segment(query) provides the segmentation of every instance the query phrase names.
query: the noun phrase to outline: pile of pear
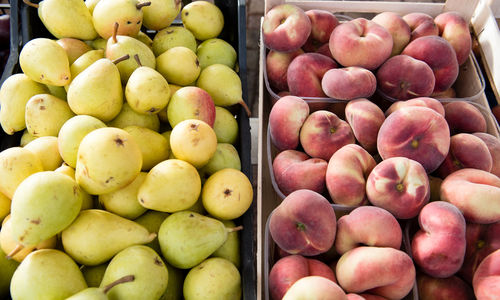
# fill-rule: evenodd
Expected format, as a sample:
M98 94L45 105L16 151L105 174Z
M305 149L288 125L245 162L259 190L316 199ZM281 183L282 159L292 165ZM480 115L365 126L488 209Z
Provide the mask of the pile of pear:
M54 38L36 38L26 43L19 55L20 72L7 78L0 88L0 124L5 133L21 135L20 145L0 151L0 298L33 299L241 299L240 246L241 230L253 230L238 225L239 219L250 207L253 200L252 184L241 170L241 161L236 145L239 132L235 111L236 104L243 104L241 82L237 72L236 51L230 44L218 37L224 27L224 16L218 7L206 1L198 1L182 6L180 0L45 0L37 4L25 1L29 5L37 8L40 19ZM182 24L171 24L180 13Z

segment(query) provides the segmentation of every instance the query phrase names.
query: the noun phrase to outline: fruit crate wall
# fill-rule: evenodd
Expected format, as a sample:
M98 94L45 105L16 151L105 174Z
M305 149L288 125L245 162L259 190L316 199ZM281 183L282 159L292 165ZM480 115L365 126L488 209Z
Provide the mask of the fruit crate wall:
M18 62L20 49L30 40L39 37L55 38L47 30L40 20L36 9L28 6L21 0L10 0L11 10L11 35L10 46L11 54L1 79L0 84L10 75L21 72ZM237 52L238 73L241 79L243 99L249 106L247 82L246 47L246 8L244 0L215 0L211 2L218 6L224 15L225 26L219 37L230 43ZM240 248L241 263L242 295L243 299L256 299L256 246L257 242L256 235L256 218L257 208L255 194L254 199L251 206L244 215L234 221L239 225L243 225L244 229L241 233ZM251 148L251 140L249 118L244 109L239 105L230 109L236 116L239 127L239 138L235 145L240 155L241 163L241 171L252 181ZM23 132L18 132L13 135L8 135L0 129L0 151L12 147L18 146ZM155 32L146 32L151 36ZM30 1L36 3L41 1Z
M498 27L487 26L483 23L491 21L492 15L480 16L480 9L484 0L447 0L442 3L422 2L374 1L316 1L306 0L302 1L294 0L265 0L265 13L274 6L284 3L294 4L305 10L314 9L321 9L329 11L335 14L343 14L354 17L363 16L373 16L378 13L389 11L395 12L401 15L413 12L423 12L435 17L439 14L446 11L458 11L462 13L472 28L471 33L476 36L483 30L498 31ZM257 292L259 299L265 299L266 292L264 280L265 276L264 271L268 262L265 258L266 249L264 248L266 221L274 208L281 203L282 199L275 191L270 173L270 164L267 153L267 138L269 115L272 105L273 97L266 88L265 81L265 60L266 50L261 35L260 43L259 90L259 135L257 148L258 153L257 188L257 240L257 279ZM457 98L470 95L470 86L477 86L481 84L481 71L468 67L461 70L462 83L470 83L463 86L464 90L457 90ZM498 124L491 113L485 93L481 92L478 96L471 100L476 105L483 108L483 112L488 124L488 132L498 137L500 136ZM500 45L488 39L486 33L482 42L497 45L496 48L491 48L491 62L500 58L498 54L493 58L494 49L498 49ZM496 69L495 75L500 77L500 73ZM500 65L497 60L496 66Z

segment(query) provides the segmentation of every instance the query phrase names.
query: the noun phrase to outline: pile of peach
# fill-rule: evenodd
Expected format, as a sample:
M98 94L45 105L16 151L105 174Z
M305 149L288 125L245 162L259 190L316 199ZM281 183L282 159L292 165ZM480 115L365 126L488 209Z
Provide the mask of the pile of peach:
M459 74L459 66L465 63L471 51L471 37L467 21L458 13L453 11L442 13L435 17L422 13L410 13L402 16L392 12L382 12L371 19L357 18L342 22L331 12L316 9L305 11L292 4L283 4L274 7L267 12L263 19L262 30L264 44L270 50L266 57L266 75L272 89L279 95L288 94L303 97L327 97L340 100L348 100L372 96L377 89L388 99L403 100L419 97L454 97L455 93L453 86Z

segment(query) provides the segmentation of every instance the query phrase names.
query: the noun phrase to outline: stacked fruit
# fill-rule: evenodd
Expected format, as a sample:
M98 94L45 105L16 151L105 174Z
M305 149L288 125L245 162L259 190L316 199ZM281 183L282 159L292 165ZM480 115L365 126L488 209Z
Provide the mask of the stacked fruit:
M272 147L272 174L279 191L283 193L284 201L270 214L268 230L278 250L268 278L269 290L272 299L347 299L377 299L403 299L417 284L419 296L423 299L487 299L498 297L500 286L499 276L500 252L498 229L500 222L500 145L499 132L487 122L489 111L480 109L473 101L443 101L410 93L385 109L368 99L369 93L358 94L364 89L356 84L385 83L372 70L380 73L384 65L383 58L378 67L365 67L362 62L352 62L343 80L325 82L336 68L327 71L295 74L292 68L295 62L306 54L297 55L288 66L286 81L292 95L285 95L275 102L269 114L269 137ZM324 87L351 95L341 102L307 101L295 95L293 78L303 78L298 86L307 91L315 89L304 81L313 78L316 87L321 87L321 75ZM286 38L284 31L300 23L300 8L287 5L273 9L281 13L276 31L278 44L292 43L291 37L298 37L300 28ZM339 51L339 55L346 55L369 62L377 58L382 45L375 47L372 55L354 55L359 44L348 39L357 34L352 34L339 40L354 49ZM424 76L416 71L399 71L409 64L398 62L398 68L387 73L392 76ZM351 27L359 29L367 23L390 38L386 29L367 20L355 19ZM331 53L336 60L334 38L344 28L339 25L331 32L329 43ZM312 61L336 61L322 54L314 53ZM432 77L433 86L438 83L437 75L448 76L451 72L443 71ZM403 79L394 87L414 87ZM368 29L359 40L368 39L374 35ZM285 56L297 51L276 53L273 49L269 54ZM430 66L425 62L412 58L414 65ZM445 44L446 40L435 35L431 38ZM320 12L315 11L309 22L313 23ZM307 69L305 59L296 65ZM420 36L403 49L424 38ZM265 42L272 44L271 34ZM394 44L386 51L388 57ZM457 52L451 48L455 61ZM435 52L441 56L447 56L441 51ZM376 90L372 84L370 94ZM449 12L448 17L457 15Z
M0 124L7 135L23 131L20 146L0 151L0 216L3 223L0 231L1 269L0 296L15 299L102 299L196 299L241 298L241 289L239 231L238 220L249 208L253 199L252 185L241 169L241 161L235 145L238 138L238 124L230 106L239 102L243 104L240 78L235 71L236 52L228 42L217 38L223 28L224 18L219 8L210 2L198 1L182 7L180 1L154 0L146 2L114 0L89 1L73 0L46 0L37 5L41 21L57 40L36 37L23 47L19 56L22 72L6 79L0 90ZM153 39L139 30L142 26L156 33ZM180 12L183 26L171 24Z

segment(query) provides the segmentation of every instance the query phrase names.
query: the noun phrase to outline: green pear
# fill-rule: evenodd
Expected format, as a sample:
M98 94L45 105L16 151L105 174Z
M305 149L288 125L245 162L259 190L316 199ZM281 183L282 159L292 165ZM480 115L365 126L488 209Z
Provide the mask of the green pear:
M224 143L218 143L217 148L215 153L209 161L203 168L205 172L209 175L211 175L220 170L227 168L233 168L231 169L241 170L241 161L237 150L232 144Z
M134 37L123 35L117 35L114 33L108 40L105 53L105 57L111 60L117 59L125 55L129 55L133 58L136 54L140 60L142 66L146 66L155 69L156 65L156 60L152 50L145 44ZM117 65L120 75L122 83L126 84L131 75L139 66L134 59L130 59L125 61L124 61ZM111 0L103 0L107 2ZM117 29L116 25L114 29Z
M92 15L94 26L97 32L102 38L107 39L113 35L113 27L115 23L119 23L119 29L117 33L118 35L136 36L141 29L143 18L143 13L142 8L151 4L150 2L140 2L136 0L100 0L94 7Z
M196 84L199 87L207 91L211 96L216 106L231 106L240 103L246 111L249 116L251 113L248 107L242 98L242 91L241 80L235 71L227 66L222 64L214 64L207 67L202 70Z
M24 129L26 130L23 130L23 133L20 140L20 146L23 147L33 140L39 138L30 134L28 130Z
M188 48L194 52L196 52L197 46L196 40L193 34L189 30L182 26L169 26L157 32L153 39L153 43L152 48L156 57L160 55L169 49L174 47L181 46Z
M81 208L82 203L81 192L80 188L76 182L68 176L52 171L43 171L31 175L21 182L16 190L12 199L11 213L12 231L13 238L20 243L25 246L35 245L55 235L71 224L78 214Z
M135 279L135 275L126 275L116 280L101 288L93 287L89 287L81 291L66 299L67 300L108 300L107 292L117 285L129 282L133 282Z
M106 269L108 265L108 263L104 263L94 266L83 266L81 269L83 275L87 283L88 287L99 287L103 277Z
M47 38L35 38L26 43L19 55L19 61L22 71L31 79L40 83L58 86L63 86L69 83L71 79L71 76L68 57L64 48L55 41Z
M62 125L69 119L75 115L66 101L49 94L41 94L33 96L26 104L25 113L26 126L28 131L34 136L57 136Z
M164 212L156 211L152 210L149 210L133 221L145 227L149 232L158 234L159 229L162 223L169 214ZM162 253L160 247L157 237L156 239L145 245L150 247L158 253Z
M78 183L87 193L94 195L98 195L113 192L127 185L133 181L140 172L142 165L142 154L139 146L130 134L122 129L109 127L104 127L92 131L83 138L78 149L75 176Z
M207 258L227 240L228 233L235 230L239 230L241 228L226 228L222 222L216 219L198 214L190 211L180 211L172 214L165 219L159 230L158 237L163 256L169 264L175 267L183 269L188 269L197 265Z
M223 258L216 257L212 258L209 258L190 270L186 276L184 281L183 290L184 300L190 300L200 299L211 300L222 300L241 299L241 276L237 268L229 261Z
M7 258L5 253L0 248L0 296L3 299L8 299L9 295L9 291L11 279L13 275L19 264L18 262Z
M160 298L160 300L179 300L183 299L182 294L183 293L182 289L184 278L184 274L182 270L174 267L167 263L165 263L168 271L168 282L167 287L164 293Z
M73 64L76 59L85 53L93 49L92 48L92 47L88 45L84 42L81 40L74 38L61 38L56 41L57 43L63 47L67 54L70 65Z
M166 290L169 278L169 273L161 257L152 248L142 245L135 245L122 250L111 259L104 275L101 285L103 287L126 275L135 275L135 281L120 284L115 286L109 290L108 295L109 299L159 299Z
M165 28L169 26L175 19L181 10L182 2L181 0L150 0L151 5L143 8L143 22L144 26L148 29L157 31Z
M91 40L97 38L97 33L94 28L91 14L83 1L77 0L44 0L39 3L38 8L38 13L39 17L49 32L57 38L75 38L83 40ZM36 4L31 6L37 7Z
M104 58L104 50L100 49L96 50L91 50L83 54L79 57L71 64L70 69L72 78L74 78L84 70L98 60Z
M200 63L200 67L203 69L208 66L217 63L226 65L233 70L236 62L237 54L234 48L227 42L221 39L216 38L212 38L204 41L198 46L196 54L197 54Z
M199 213L199 214L206 215L207 213L203 206L202 201L200 196L198 199L192 206L187 209L186 210ZM203 178L200 174L200 176L202 179L202 185L203 183Z
M11 135L26 128L25 117L25 108L26 104L31 97L38 94L48 93L49 92L48 88L44 85L34 81L24 74L22 73L18 73L10 76L4 81L0 89L0 104L1 108L0 113L0 123L3 129L7 134Z
M19 184L32 174L43 171L43 166L38 156L29 150L19 147L11 147L0 152L0 179L0 192L11 200Z
M72 224L62 231L62 243L66 252L77 262L89 266L93 266L101 264L112 258L115 254L132 245L149 243L156 237L156 233L150 233L142 226L132 221L106 211L97 209L82 210L78 216Z
M168 49L156 58L156 68L166 79L170 83L185 86L195 82L200 73L200 69L199 62L195 53L188 48L182 46L179 46Z
M215 120L213 128L215 132L217 137L217 141L220 143L225 143L234 144L237 140L239 129L238 123L234 115L230 111L225 108L218 106L215 107L216 115Z
M38 299L42 300L59 299L64 299L86 288L87 285L81 272L78 266L68 255L61 251L52 249L41 249L33 252L26 257L16 270L12 278L10 289L12 299Z
M160 128L160 122L158 116L155 114L141 114L132 109L130 105L126 102L125 102L120 112L114 119L106 124L111 127L124 128L130 126L136 126L148 128L154 131L158 132Z
M36 139L27 144L24 148L29 150L36 154L39 158L45 171L52 171L56 169L61 165L63 161L59 152L58 147L58 138L53 136L45 136Z
M71 167L76 169L77 155L78 149L83 138L89 133L96 129L106 127L105 123L94 117L86 115L78 115L71 118L64 123L60 129L58 136L58 148L61 156L65 163Z
M231 262L238 268L240 267L240 239L238 230L228 233L228 237L225 243L214 252L210 257L219 257L224 258ZM224 225L228 228L232 228L236 226L234 222L230 220L223 220Z
M50 94L56 97L66 101L67 99L67 94L65 86L64 87L60 86L46 85Z
M107 39L104 39L100 37L96 39L91 41L91 46L96 50L101 50L105 51L106 49L107 43Z
M152 168L149 172L144 182L139 189L137 196L141 205L149 209L166 212L174 212L183 210L192 206L197 200L200 194L201 188L201 181L197 171L192 165L184 161L175 159L169 159L161 162Z
M137 199L137 196L139 188L144 181L146 177L147 173L141 172L131 183L122 188L110 193L104 194L99 195L99 201L104 207L108 211L128 219L134 219L138 217L144 213L147 209L140 205Z
M94 11L95 5L101 0L85 0L85 4L87 7L90 13L91 16L93 13L93 9Z
M126 84L125 91L125 99L132 109L138 113L143 114L156 114L167 106L171 96L168 82L159 72L152 68L146 66L142 66L134 70Z
M81 190L82 203L81 210L90 209L94 207L94 200L92 196L82 189ZM75 169L69 166L65 163L63 163L60 167L54 170L56 172L60 172L58 173L64 174L70 177L74 180L76 180L75 177Z
M108 59L103 58L96 61L85 69L74 78L69 86L67 96L68 103L72 111L79 115L86 114L97 118L104 122L108 122L118 115L123 105L123 91L120 78L120 74L115 64Z
M164 136L157 132L150 129L144 127L134 126L128 126L123 129L126 131L135 139L141 150L143 163L142 167L142 171L148 171L156 165L164 160L168 159L169 153L168 143Z
M220 9L212 3L204 1L196 1L188 4L181 10L181 17L183 25L193 33L197 40L203 41L208 39L217 37L221 32L224 26L224 17Z
M140 41L150 48L152 50L153 41L145 32L141 31L140 31L136 37L136 39Z

